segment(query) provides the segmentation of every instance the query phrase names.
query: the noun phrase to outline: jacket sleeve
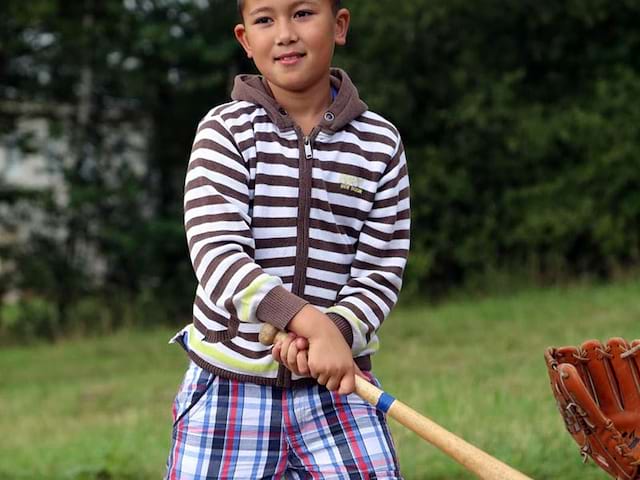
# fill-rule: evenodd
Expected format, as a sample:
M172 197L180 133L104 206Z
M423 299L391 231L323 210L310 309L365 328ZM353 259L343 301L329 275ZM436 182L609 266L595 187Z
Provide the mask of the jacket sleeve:
M238 148L233 136L225 126L222 118L210 112L199 124L190 157L185 181L184 214L185 227L190 257L201 290L217 306L224 309L243 322L268 322L282 330L307 302L285 289L280 278L266 273L254 260L255 242L252 236L249 211L250 197L250 173L246 163ZM257 312L260 305L260 316Z
M327 315L334 321L352 347L355 356L367 348L376 348L370 344L373 335L379 328L397 301L409 250L410 234L410 212L409 181L405 155L402 143L400 142L379 183L372 208L360 233L357 250L351 268L349 280L340 291L336 303L326 310Z

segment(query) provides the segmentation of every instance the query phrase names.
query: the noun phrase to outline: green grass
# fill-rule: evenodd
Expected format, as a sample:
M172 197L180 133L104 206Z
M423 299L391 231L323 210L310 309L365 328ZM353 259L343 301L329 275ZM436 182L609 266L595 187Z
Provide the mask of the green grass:
M530 290L509 296L472 300L458 300L436 307L409 307L397 310L382 329L382 350L374 359L375 371L387 391L449 430L535 479L595 480L607 477L593 465L582 466L576 446L565 431L548 386L542 352L547 345L578 344L587 338L640 337L640 279L612 285ZM66 341L56 345L6 348L0 351L0 479L140 479L161 477L169 445L172 399L186 366L186 359L178 347L165 344L172 331L160 329L151 331L131 331L104 338ZM403 470L406 479L475 479L454 461L391 420Z

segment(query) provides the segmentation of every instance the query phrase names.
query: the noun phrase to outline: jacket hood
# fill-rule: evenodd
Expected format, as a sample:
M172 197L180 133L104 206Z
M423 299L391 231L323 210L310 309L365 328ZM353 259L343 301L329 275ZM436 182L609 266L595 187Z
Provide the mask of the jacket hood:
M319 125L321 129L335 132L341 129L368 109L367 105L360 99L356 88L346 73L340 69L334 67L331 71L331 84L337 91L337 95L325 113ZM247 101L263 107L272 121L282 130L295 127L294 121L288 116L286 112L276 101L264 77L257 75L250 75L244 74L236 76L231 96L233 100Z

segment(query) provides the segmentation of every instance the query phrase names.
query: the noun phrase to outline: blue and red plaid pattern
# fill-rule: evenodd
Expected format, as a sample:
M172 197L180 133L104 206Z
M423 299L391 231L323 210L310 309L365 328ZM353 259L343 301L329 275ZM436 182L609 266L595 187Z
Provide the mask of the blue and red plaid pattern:
M319 385L287 389L246 383L225 379L205 371L192 362L176 397L173 410L174 422L172 447L168 460L166 480L245 479L401 479L392 439L384 416L356 395L340 396Z

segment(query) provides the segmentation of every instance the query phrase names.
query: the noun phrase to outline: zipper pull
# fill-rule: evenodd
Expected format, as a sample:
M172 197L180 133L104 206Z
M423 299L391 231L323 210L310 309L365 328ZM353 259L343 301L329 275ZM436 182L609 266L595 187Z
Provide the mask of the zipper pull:
M313 150L311 142L310 136L305 136L304 139L304 144L305 156L307 160L308 160L313 158Z

